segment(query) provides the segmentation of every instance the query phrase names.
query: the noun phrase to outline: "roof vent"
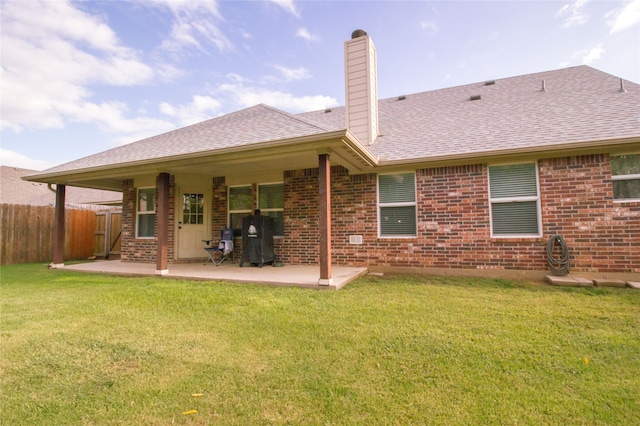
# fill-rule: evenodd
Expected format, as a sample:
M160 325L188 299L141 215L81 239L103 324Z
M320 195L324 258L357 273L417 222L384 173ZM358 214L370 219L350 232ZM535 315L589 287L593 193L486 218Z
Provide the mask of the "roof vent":
M542 92L546 92L546 82L543 78L542 82L542 86L541 90Z
M623 93L627 91L624 86L624 82L622 78L620 78L620 87L619 92Z
M405 100L406 98L406 96L404 95L402 95L397 98L400 102L400 100Z
M327 113L333 112L332 111L332 109L330 108L326 108L324 112Z
M489 81L485 81L484 84L486 86L495 85L496 81L494 80L487 80Z
M473 101L479 100L481 99L481 95L477 94L479 95L474 95L470 96L470 100Z

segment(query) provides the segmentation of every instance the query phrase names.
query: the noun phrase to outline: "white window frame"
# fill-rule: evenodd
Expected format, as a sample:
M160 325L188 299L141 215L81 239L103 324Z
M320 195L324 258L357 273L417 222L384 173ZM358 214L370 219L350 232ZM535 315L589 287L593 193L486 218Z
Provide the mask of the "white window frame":
M283 212L283 220L284 218L284 182L268 182L266 183L261 183L257 184L257 198L256 203L257 207L262 213L277 212ZM283 192L283 206L280 208L265 208L260 205L260 188L264 186L273 186L278 185L282 186ZM283 225L283 233L282 235L274 233L274 237L284 237L284 223Z
M613 181L638 180L640 180L640 174L616 175L612 174L611 179ZM614 203L636 202L640 202L640 198L615 198L615 192L614 195ZM622 156L626 154L617 154L619 155L611 155L610 158ZM636 153L627 154L625 155L640 155L640 154ZM612 189L613 192L613 186Z
M540 184L538 163L534 161L529 162L492 164L487 166L487 174L489 206L490 234L492 238L508 239L525 238L540 238L542 235L542 216L540 190ZM533 164L535 169L536 186L537 196L532 196L510 197L492 198L491 193L491 167L510 166L520 164ZM523 234L494 234L493 208L493 204L508 203L529 202L534 201L536 202L537 215L537 223L538 233L534 234L523 233Z
M377 204L378 226L378 237L382 239L387 238L416 238L418 230L417 193L416 171L401 171L399 172L378 174L376 181L377 187ZM414 181L414 201L403 202L383 203L380 200L380 176L399 175L401 174L412 174ZM387 207L409 207L410 205L414 208L415 219L414 220L415 226L413 234L382 234L382 208Z
M136 231L136 239L153 239L155 238L155 228L153 233L154 235L148 236L140 236L140 216L145 215L154 215L154 220L155 222L157 196L155 187L141 187L137 188L136 195ZM154 198L153 211L140 211L140 191L152 190L154 193Z

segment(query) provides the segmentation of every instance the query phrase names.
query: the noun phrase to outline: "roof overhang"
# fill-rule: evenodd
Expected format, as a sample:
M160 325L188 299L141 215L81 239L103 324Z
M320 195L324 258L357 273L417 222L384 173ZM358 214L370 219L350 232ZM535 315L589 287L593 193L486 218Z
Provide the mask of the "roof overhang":
M287 170L318 167L318 155L329 153L332 165L340 165L346 168L352 173L360 173L373 168L377 165L378 159L347 129L315 135L281 140L267 141L243 146L224 148L220 149L125 163L109 164L85 168L50 172L46 171L33 175L23 177L24 180L91 188L121 191L124 180L146 175L162 173L216 176L245 175L249 174L281 172Z
M74 169L49 173L45 171L38 174L23 177L24 180L98 189L121 191L124 180L166 172L172 174L204 175L212 177L223 176L252 176L258 174L280 173L284 171L318 167L318 155L329 153L332 165L341 165L354 174L376 171L388 171L412 168L424 168L477 163L489 163L521 161L543 158L604 153L620 154L640 151L640 137L603 140L566 142L532 148L519 148L457 153L399 160L387 160L375 156L347 129L317 135L289 139L269 141L248 145L133 162L113 164L80 169Z
M467 164L511 162L559 157L607 153L614 154L637 153L640 148L640 137L587 141L568 142L544 146L521 148L512 148L441 155L401 160L386 160L382 157L378 160L377 169L394 170L421 167L425 168Z

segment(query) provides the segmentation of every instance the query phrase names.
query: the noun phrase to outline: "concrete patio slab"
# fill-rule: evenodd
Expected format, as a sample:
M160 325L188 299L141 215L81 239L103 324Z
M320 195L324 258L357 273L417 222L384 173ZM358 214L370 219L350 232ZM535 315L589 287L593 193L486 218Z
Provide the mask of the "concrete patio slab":
M68 270L126 276L151 276L208 281L219 281L279 286L284 286L317 289L340 289L350 282L367 273L367 268L361 267L354 267L332 266L332 273L333 279L331 285L322 285L318 284L320 276L320 266L287 265L280 267L266 265L261 268L249 266L239 267L238 263L223 262L220 266L216 266L209 262L181 264L169 264L168 273L161 275L156 275L156 264L126 263L119 260L97 260L92 262L65 265L63 269Z

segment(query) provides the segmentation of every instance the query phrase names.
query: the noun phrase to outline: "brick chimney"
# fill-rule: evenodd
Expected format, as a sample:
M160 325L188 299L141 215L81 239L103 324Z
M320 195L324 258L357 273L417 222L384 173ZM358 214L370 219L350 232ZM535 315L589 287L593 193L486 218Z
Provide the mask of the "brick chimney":
M378 135L378 108L376 50L371 39L364 30L357 30L352 33L352 38L345 42L345 77L346 99L346 126L364 145L372 145Z

